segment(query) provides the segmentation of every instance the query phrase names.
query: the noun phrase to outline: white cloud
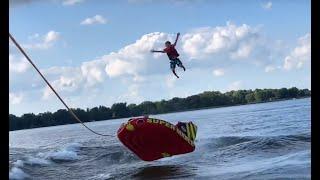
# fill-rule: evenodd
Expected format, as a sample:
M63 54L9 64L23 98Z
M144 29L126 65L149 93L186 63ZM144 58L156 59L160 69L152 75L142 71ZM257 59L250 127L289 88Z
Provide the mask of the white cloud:
M272 9L272 2L270 1L268 2L267 2L261 6L265 9L268 10Z
M9 72L22 73L26 72L30 67L30 65L28 61L24 58L17 59L15 55L11 54L9 54Z
M61 75L60 78L52 82L51 84L56 91L61 92L67 92L71 93L81 88L80 85L82 81L83 81L81 76L76 76L70 77ZM43 93L43 99L47 99L52 95L54 94L51 89L47 86L46 86Z
M93 60L95 61L91 61L82 63L81 67L81 74L86 81L87 81L87 85L91 86L97 84L95 83L103 82L105 74L104 67L105 67L105 63L103 61L99 60Z
M238 50L235 50L237 51L231 53L231 58L234 59L240 59L247 58L250 54L252 50L253 47L249 44L246 44L239 46Z
M99 84L105 81L107 75L104 70L105 64L104 60L91 60L93 61L84 62L78 67L50 67L52 68L42 70L46 76L52 84L52 85L58 92L63 93L67 93L67 95L76 95L73 93L81 91L85 89L90 89L94 88ZM45 87L43 91L43 99L47 99L53 94L49 88L50 87Z
M150 53L150 49L152 49L155 47L163 47L163 42L169 39L173 39L173 35L169 35L164 33L160 33L156 32L157 33L152 33L144 35L134 43L126 46L117 52L113 52L102 57L101 60L106 64L105 71L108 76L112 78L118 77L124 75L131 75L134 79L139 80L141 76L154 73L155 74L162 72L167 72L166 70L169 65L164 65L163 60L154 59L153 56L154 54ZM165 55L161 57L166 58Z
M238 90L242 88L243 84L242 81L235 81L231 83L227 88L228 91L234 90Z
M45 35L41 37L40 36L39 34L35 34L29 37L29 38L37 40L38 42L31 43L27 44L23 44L22 46L27 49L39 49L43 50L44 49L48 49L53 46L56 41L60 39L60 33L52 30Z
M146 81L146 77L142 76L136 74L133 79L134 82L145 82Z
M82 63L81 66L75 67L60 67L52 68L47 71L52 80L59 89L59 91L66 92L77 91L85 88L89 88L100 84L109 78L132 78L133 82L140 83L144 82L152 74L166 74L170 70L166 55L162 53L159 59L153 57L155 54L150 53L150 49L162 49L166 40L174 41L175 34L168 34L159 32L155 32L144 35L135 42L126 46L115 52L112 52L96 59ZM199 29L192 33L188 33L182 37L181 46L185 47L189 45L197 51L195 54L203 53L209 56L217 50L218 48L222 55L224 51L237 52L246 42L251 43L250 40L255 37L255 30L247 25L243 25L238 27L228 22L226 27L206 28ZM73 80L72 82L82 87L82 88L70 88L67 90L63 84L68 84L65 78L69 79L69 78L74 76L78 77L77 81ZM54 41L58 38L55 33L48 33L45 42L50 42ZM175 80L170 79L166 79L166 83L167 87L173 87ZM190 51L186 52L182 51L181 54L182 60L190 55ZM213 38L211 40L197 41L197 37L202 38L202 36ZM214 73L218 76L224 75L224 71L221 69ZM207 63L196 63L194 67L204 65ZM216 62L211 62L209 58L208 62L216 65ZM202 46L207 50L204 52L202 50ZM226 51L223 47L227 47ZM46 98L48 93L45 93ZM198 43L200 45L194 45ZM177 48L179 49L179 44ZM248 55L248 53L243 54Z
M53 31L49 31L44 38L44 43L51 43L59 39L60 35L58 32Z
M74 92L78 90L78 91L82 90L85 86L86 84L86 80L83 76L80 67L52 67L50 68L41 70L45 76L58 93L62 93L62 95L70 95L74 93ZM49 87L45 84L44 83L45 86L43 90L43 94L42 99L47 99L53 95L53 93Z
M247 25L237 26L228 22L226 27L206 28L198 29L190 33L183 35L180 43L178 43L177 49L180 53L182 61L187 60L190 58L197 58L191 61L193 67L210 66L219 63L218 60L225 62L232 58L248 58L252 53L254 48L252 47L257 45L257 34L256 29L252 28ZM156 32L144 35L134 43L128 45L116 52L113 52L102 57L101 60L106 64L105 69L106 72L109 77L114 78L126 75L131 75L132 77L143 76L147 74L163 74L168 72L169 63L166 62L167 58L165 54L154 54L150 53L150 49L162 49L166 40L173 41L176 35ZM224 57L227 53L227 57L221 58L212 58L216 53ZM179 51L181 45L184 51ZM199 58L204 61L199 62Z
M62 4L66 6L70 6L84 2L84 0L63 0Z
M128 101L132 103L138 103L144 100L144 98L140 96L139 92L140 86L137 84L133 84L128 87L128 91L124 94L119 96L118 99L118 101L124 101L128 102Z
M275 70L277 68L271 65L269 65L265 67L265 72L271 72Z
M228 21L226 26L220 27L220 26L212 28L210 27L197 29L192 32L185 34L182 39L182 43L183 50L190 58L197 59L205 59L210 57L214 55L223 54L230 54L230 58L236 59L239 58L245 58L249 56L252 51L252 47L257 40L257 30L245 24L237 27L237 26L229 22Z
M299 69L300 68L307 62L309 62L311 58L311 35L312 34L308 33L306 35L298 39L298 46L293 49L289 55L285 57L284 62L283 68L287 70L289 70L295 68Z
M150 53L150 49L162 49L166 40L174 41L175 34L168 34L159 32L155 32L144 35L139 39L115 52L110 53L91 61L83 62L79 67L60 67L52 68L47 71L54 85L60 92L69 94L81 91L85 88L95 87L100 84L105 83L106 80L120 78L129 80L131 77L132 83L143 83L152 75L163 74L167 74L169 70L169 64L165 54L160 54L160 58L154 58L154 54ZM207 62L194 63L195 67L210 65L218 63L216 62L211 62L210 58L214 53L226 54L239 51L247 44L252 44L255 39L256 33L255 29L246 25L236 26L228 22L226 27L222 27L197 29L197 30L187 34L182 37L181 46L185 47L189 45L191 49L195 48L195 54L203 53L210 59L203 59ZM176 81L171 75L170 78L166 78L164 82L168 88L173 88ZM182 60L192 54L187 48L187 52L183 51L180 52ZM225 73L223 69L219 69L214 72L216 76L221 76ZM49 89L45 88L43 97L46 98L51 94ZM48 34L46 43L55 39L54 36ZM248 56L249 52L237 54L241 57ZM74 76L78 78L75 79L69 79ZM212 39L207 40L208 36ZM197 41L202 38L205 40ZM179 43L177 47L179 51Z
M219 77L219 76L223 76L225 74L225 70L221 68L217 68L219 69L214 69L213 71L213 75Z
M85 25L100 24L105 24L107 22L107 18L106 20L103 16L99 15L96 15L90 18L87 18L80 23L81 25Z
M154 54L150 53L150 49L163 49L165 40L174 41L176 35L159 32L153 32L142 36L135 41L114 52L108 53L95 59L84 62L80 66L66 67L55 67L41 70L60 94L66 98L75 99L75 97L82 98L92 97L97 99L102 96L112 102L119 99L127 101L153 97L152 93L158 90L165 91L169 89L177 89L176 82L183 83L184 79L178 80L171 74L167 76L170 73L169 62L166 54ZM232 58L238 59L240 58L249 59L256 53L257 49L265 49L264 46L258 46L260 33L257 29L244 24L237 26L231 23L224 26L202 28L190 31L183 35L177 46L181 59L186 66L195 69L200 69L210 67L223 67L221 64L226 62L231 63L235 62ZM52 33L48 33L45 37L35 35L34 40L40 40L44 43L52 43L59 39L59 35ZM42 86L43 99L48 99L52 94L51 90L39 82L42 79L30 83L36 83L40 86L32 89L38 89ZM207 69L207 72L216 76L224 76L225 70L221 68L215 69ZM230 89L239 89L242 85L242 81L235 81L227 87ZM150 92L150 85L156 78L157 82L153 86L153 92ZM263 54L260 61L264 61L267 56ZM93 91L93 89L100 89L99 93ZM216 54L222 57L223 58L216 58ZM91 93L99 94L95 97ZM236 63L241 63L244 61L236 61ZM125 88L129 90L124 93ZM166 96L172 92L167 92ZM82 106L79 101L78 106ZM196 92L195 90L189 93ZM184 74L187 75L189 71Z
M23 98L23 94L21 93L11 93L10 91L9 96L9 102L14 105L15 104L20 104L22 102Z
M130 68L134 65L129 63L129 62L117 59L116 60L109 62L109 64L107 65L105 70L107 74L111 77L114 77L119 76L126 73L129 74L135 74L134 69L132 69Z

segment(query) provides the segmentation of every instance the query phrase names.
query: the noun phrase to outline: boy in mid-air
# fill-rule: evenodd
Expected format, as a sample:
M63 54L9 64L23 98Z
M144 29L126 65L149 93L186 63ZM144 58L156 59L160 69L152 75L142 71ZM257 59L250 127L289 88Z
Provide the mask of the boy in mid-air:
M180 33L177 33L176 39L173 45L170 41L166 41L165 44L166 48L161 51L155 50L151 50L151 52L155 53L153 52L167 53L168 56L170 60L170 67L174 75L178 78L180 77L176 74L175 70L176 64L179 67L183 68L184 72L185 70L185 68L182 63L178 57L180 56L175 48L177 41L180 35Z

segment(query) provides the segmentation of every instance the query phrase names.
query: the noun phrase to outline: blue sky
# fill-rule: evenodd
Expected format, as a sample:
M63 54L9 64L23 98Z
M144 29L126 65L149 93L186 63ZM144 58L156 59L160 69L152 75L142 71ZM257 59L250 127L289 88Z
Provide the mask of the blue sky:
M109 106L116 102L139 103L146 100L155 100L168 99L176 96L183 97L209 90L228 91L234 89L277 88L286 87L310 88L310 22L310 1L299 0L263 1L246 0L248 1L168 0L160 1L144 0L101 1L95 0L54 0L42 1L10 0L10 31L27 51L55 87L72 107L88 108L100 105ZM53 96L39 77L12 44L9 43L10 51L10 113L19 115L29 112L37 113L47 111L54 111L64 106ZM176 70L181 78L176 80L169 68L169 62L165 54L152 55L149 50L153 48L162 50L164 41L174 39L176 31L182 33L177 48L188 71Z

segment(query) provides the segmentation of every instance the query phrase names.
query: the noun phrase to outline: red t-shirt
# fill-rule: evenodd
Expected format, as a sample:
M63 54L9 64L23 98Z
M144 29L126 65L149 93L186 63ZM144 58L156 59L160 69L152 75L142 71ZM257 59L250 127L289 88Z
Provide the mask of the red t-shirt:
M178 57L179 55L177 51L173 45L170 45L170 46L162 50L165 52L166 52L169 58L170 59Z

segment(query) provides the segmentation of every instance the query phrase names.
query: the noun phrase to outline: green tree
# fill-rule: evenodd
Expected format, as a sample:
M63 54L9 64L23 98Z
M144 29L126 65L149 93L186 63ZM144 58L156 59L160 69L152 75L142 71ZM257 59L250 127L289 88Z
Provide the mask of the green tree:
M175 97L169 100L163 100L155 102L147 101L143 102L138 105L134 104L119 103L112 104L111 108L103 106L96 107L89 109L83 110L79 108L73 110L78 117L84 122L95 120L96 121L105 120L115 118L122 118L132 116L138 116L146 114L166 113L170 112L187 110L197 108L220 106L228 106L253 102L258 102L271 101L275 99L282 99L304 97L311 97L311 91L307 89L298 90L295 86L289 89L285 88L277 89L267 89L245 90L231 91L224 93L217 91L206 91L202 93L182 98ZM68 111L64 109L61 109L53 113L47 112L36 115L32 113L27 113L19 117L9 114L9 130L15 130L39 127L58 125L77 123L77 121L72 117Z
M139 105L142 110L142 114L152 114L156 113L156 106L153 102L149 101L145 101L143 102Z
M119 118L128 117L130 114L129 108L126 105L126 103L116 103L112 105L111 109L112 113L112 117L115 118Z
M245 98L248 103L251 103L256 101L254 93L251 92L251 93L246 94Z

